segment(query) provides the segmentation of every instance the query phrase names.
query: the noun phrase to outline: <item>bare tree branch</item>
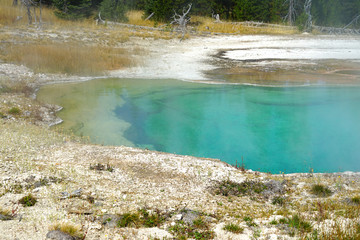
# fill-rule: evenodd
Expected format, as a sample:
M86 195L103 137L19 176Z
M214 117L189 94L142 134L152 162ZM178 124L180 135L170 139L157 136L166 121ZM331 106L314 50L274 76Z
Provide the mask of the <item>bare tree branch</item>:
M304 6L304 10L307 16L308 16L307 20L305 24L305 28L304 28L305 30L310 32L312 29L312 24L313 26L312 19L311 10L312 0L306 0Z
M296 15L296 10L295 8L296 0L287 0L282 4L289 4L288 12L286 16L284 18L285 21L288 21L289 25L293 26L295 21Z
M181 15L177 14L175 10L174 9L174 14L172 18L175 19L169 24L174 24L174 23L178 24L180 29L182 32L182 39L180 40L183 40L186 32L186 26L189 21L190 21L190 17L187 17L187 15L190 11L192 7L192 4L190 4L189 3L187 11L184 7L183 10L183 14Z
M156 12L152 12L145 20L146 21L150 19L155 13Z
M354 18L353 18L351 22L344 27L345 30L347 28L354 24L358 24L359 18L360 20L360 15L358 15Z

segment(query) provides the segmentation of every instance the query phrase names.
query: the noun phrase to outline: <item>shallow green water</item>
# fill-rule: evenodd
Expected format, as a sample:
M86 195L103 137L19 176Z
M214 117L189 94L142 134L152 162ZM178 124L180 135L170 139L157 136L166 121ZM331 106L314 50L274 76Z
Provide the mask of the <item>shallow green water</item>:
M198 84L169 80L107 79L74 84L55 85L44 87L38 94L39 100L59 104L65 108L58 115L65 121L60 127L73 130L76 134L90 136L93 142L109 145L127 145L174 153L203 157L218 158L231 164L241 162L242 156L246 168L263 171L280 172L308 172L311 167L317 172L360 171L360 87L323 87L281 88Z

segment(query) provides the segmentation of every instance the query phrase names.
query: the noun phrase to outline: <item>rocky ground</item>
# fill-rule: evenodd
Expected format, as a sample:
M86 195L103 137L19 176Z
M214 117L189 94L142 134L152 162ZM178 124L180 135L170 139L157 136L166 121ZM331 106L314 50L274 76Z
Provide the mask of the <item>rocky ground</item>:
M86 140L52 131L47 126L59 121L55 114L61 107L39 103L33 99L33 92L43 84L66 80L71 81L88 79L68 76L35 73L25 67L7 63L0 63L0 78L3 82L2 89L6 86L12 91L2 91L0 99L0 225L1 239L186 239L360 239L360 174L351 172L327 174L312 173L275 175L247 170L242 166L231 166L218 160L176 155L126 147L113 147L88 144ZM137 42L145 46L149 40L138 39ZM174 46L174 39L164 49ZM167 41L160 40L161 44Z

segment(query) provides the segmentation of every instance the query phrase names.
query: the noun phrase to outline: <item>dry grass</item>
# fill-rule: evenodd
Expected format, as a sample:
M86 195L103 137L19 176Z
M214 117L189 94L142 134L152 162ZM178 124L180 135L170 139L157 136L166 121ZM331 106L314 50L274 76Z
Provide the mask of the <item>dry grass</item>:
M126 16L128 17L128 23L130 24L143 26L154 27L155 22L150 19L151 20L145 20L144 17L144 12L142 11L133 10L128 12L127 12Z
M80 228L79 226L76 226L72 224L68 223L55 223L54 225L50 226L49 230L57 230L68 234L79 239L83 239L84 235L81 233Z
M17 45L11 46L7 53L7 60L18 64L22 64L32 69L36 72L60 73L73 74L95 75L100 74L107 70L120 69L131 65L131 61L127 54L126 50L118 48L87 46L67 43L66 44L58 43L57 44L37 45L39 44Z
M28 23L28 21L25 8L20 6L20 2L18 6L12 6L12 0L1 0L0 7L0 24L5 25L21 24L23 25ZM45 7L43 7L42 10L42 18L43 22L49 23L53 23L57 21L58 21L56 17L53 12L53 10ZM37 19L39 16L39 11L37 8ZM19 20L18 17L23 17Z
M294 28L290 28L285 26L279 25L268 25L256 27L248 26L243 25L245 24L223 21L219 23L215 22L213 18L197 16L191 18L191 22L197 25L196 30L202 32L220 33L241 34L294 34L298 31Z

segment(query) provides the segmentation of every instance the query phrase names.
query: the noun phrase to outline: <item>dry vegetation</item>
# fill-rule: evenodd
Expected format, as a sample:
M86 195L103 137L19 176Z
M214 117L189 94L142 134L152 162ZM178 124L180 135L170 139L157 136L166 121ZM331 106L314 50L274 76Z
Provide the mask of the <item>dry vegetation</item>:
M130 66L132 62L127 55L127 50L120 48L116 48L93 46L85 46L78 44L60 43L45 45L40 45L33 43L35 44L16 45L9 48L6 56L9 61L24 65L32 69L36 72L57 73L76 74L85 75L89 74L93 75L102 73L106 70L110 70L119 69Z

